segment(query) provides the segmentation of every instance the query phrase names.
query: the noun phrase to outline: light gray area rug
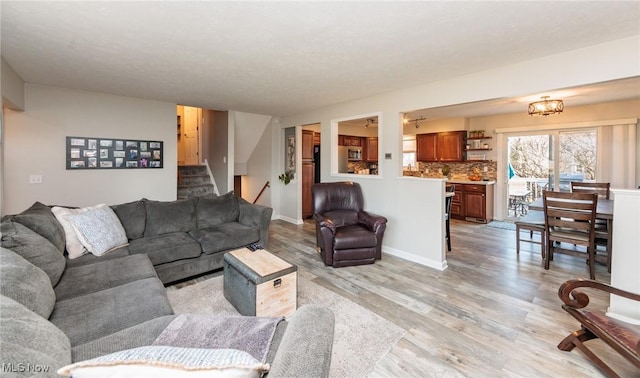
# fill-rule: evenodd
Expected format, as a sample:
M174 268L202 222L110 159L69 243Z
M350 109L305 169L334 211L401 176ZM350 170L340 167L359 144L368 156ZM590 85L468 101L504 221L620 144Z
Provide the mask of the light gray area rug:
M299 276L298 281L298 307L307 304L314 304L326 306L333 311L336 320L330 377L365 377L372 371L376 363L389 352L405 333L403 329L361 306L314 283ZM176 290L168 290L168 296L175 313L192 313L234 315L238 314L234 307L224 298L222 275Z
M516 228L515 224L513 222L503 221L495 221L495 220L490 222L485 226L489 227L501 229L511 230L515 230Z

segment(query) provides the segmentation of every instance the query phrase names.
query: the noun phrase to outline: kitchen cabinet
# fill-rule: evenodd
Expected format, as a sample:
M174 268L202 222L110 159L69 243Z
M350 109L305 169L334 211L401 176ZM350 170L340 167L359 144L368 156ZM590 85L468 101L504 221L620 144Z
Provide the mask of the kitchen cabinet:
M460 161L464 161L464 148L466 135L466 131L455 131L451 132L438 133L438 142L437 153L440 161L451 162Z
M429 162L438 161L437 152L438 137L438 133L430 133L426 134L416 134L416 161L422 161Z
M361 147L363 143L362 142L362 137L357 136L339 135L338 142L339 146L354 146Z
M317 132L314 132L313 137L313 144L316 145L320 145L321 139L321 133Z
M463 184L455 183L455 194L452 203L451 213L453 218L482 223L487 223L493 219L493 210L494 184Z
M418 161L433 162L451 162L464 161L464 147L466 131L454 131L450 132L416 134L416 158Z
M313 160L314 132L311 130L302 130L302 160Z
M378 162L378 137L367 137L364 144L363 149L363 155L366 162Z
M463 200L462 191L458 189L462 185L456 185L454 194L451 205L451 217L457 219L464 219L464 213Z

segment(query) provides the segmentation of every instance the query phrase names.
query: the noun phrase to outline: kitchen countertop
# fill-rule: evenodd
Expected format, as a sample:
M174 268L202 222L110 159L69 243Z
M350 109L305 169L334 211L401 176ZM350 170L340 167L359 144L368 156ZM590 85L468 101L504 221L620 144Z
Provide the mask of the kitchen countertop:
M497 182L490 180L492 181L476 181L468 180L450 179L452 180L447 180L448 183L457 184L466 184L485 185L493 185Z

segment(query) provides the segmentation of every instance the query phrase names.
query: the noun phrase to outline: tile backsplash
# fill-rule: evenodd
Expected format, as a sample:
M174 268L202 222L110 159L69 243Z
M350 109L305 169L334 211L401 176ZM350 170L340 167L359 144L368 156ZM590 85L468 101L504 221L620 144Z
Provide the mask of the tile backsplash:
M497 161L466 161L464 162L453 162L449 163L431 162L418 162L418 169L410 171L405 170L403 174L407 176L418 176L430 178L440 178L444 177L440 172L441 168L446 165L450 168L449 178L453 180L468 180L469 175L473 175L474 166L480 168L480 175L482 179L491 180L497 180ZM484 172L484 167L487 167L487 172Z

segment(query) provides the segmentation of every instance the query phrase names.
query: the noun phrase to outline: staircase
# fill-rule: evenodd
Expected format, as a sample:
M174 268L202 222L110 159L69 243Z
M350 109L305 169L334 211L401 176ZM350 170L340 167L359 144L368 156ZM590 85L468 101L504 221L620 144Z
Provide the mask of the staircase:
M178 166L178 176L177 199L185 199L191 197L211 195L215 193L211 178L209 177L206 166L202 165L187 165L183 166Z

